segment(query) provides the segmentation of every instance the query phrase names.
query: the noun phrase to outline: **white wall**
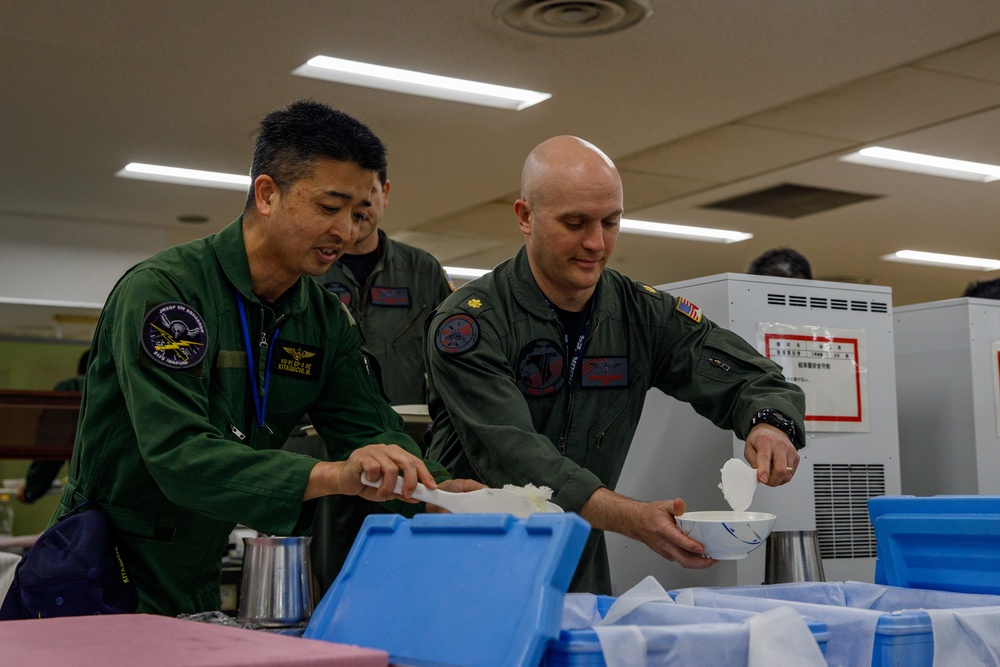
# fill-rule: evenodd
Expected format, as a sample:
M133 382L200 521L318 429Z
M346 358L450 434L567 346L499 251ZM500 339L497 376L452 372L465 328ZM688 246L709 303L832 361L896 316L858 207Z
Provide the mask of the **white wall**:
M117 280L128 268L171 244L169 232L163 228L147 228L92 221L44 218L0 212L0 300L36 300L103 304Z

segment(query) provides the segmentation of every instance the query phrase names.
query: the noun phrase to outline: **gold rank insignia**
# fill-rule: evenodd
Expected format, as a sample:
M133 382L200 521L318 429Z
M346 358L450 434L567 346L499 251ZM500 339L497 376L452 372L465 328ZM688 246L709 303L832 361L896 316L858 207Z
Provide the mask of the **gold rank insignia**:
M472 298L466 303L470 308L477 309L482 307L482 302L476 298Z
M655 294L657 290L650 286L645 284L642 284L642 286L647 292Z

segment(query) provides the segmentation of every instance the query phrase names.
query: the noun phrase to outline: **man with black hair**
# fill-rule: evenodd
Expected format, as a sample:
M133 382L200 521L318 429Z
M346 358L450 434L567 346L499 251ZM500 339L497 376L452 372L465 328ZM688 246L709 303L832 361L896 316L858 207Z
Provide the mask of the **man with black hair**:
M805 279L813 279L810 265L806 258L795 250L788 248L775 248L767 251L755 259L748 267L746 273L750 274Z
M301 535L310 528L318 497L335 494L360 496L370 501L412 501L416 482L460 492L478 485L450 478L440 465L420 459L417 444L403 432L402 420L382 397L372 362L352 317L336 298L309 277L322 275L354 242L370 207L376 174L386 166L384 144L359 120L317 102L298 102L264 117L250 166L252 182L243 214L219 233L163 251L126 272L112 291L97 325L68 483L56 517L90 500L107 513L118 535L121 558L140 593L139 612L173 615L220 609L220 556L236 523L273 535ZM329 462L281 450L292 429L307 412L325 444ZM362 485L361 475L383 482L377 489ZM405 479L401 497L391 492L400 474Z
M985 281L976 281L969 284L963 294L964 297L971 297L993 299L1000 299L1000 279L994 279Z

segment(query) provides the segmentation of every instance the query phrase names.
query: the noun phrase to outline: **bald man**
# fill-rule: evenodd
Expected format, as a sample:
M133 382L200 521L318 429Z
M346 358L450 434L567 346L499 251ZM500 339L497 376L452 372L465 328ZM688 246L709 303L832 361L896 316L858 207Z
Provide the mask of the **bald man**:
M543 142L529 154L522 173L521 196L513 207L525 244L518 254L481 278L464 285L442 303L428 323L427 365L433 430L428 455L446 466L454 476L475 478L492 487L532 484L551 487L555 504L584 517L595 528L576 572L571 590L610 594L611 584L603 531L608 529L643 542L660 555L689 568L707 568L716 562L704 557L704 547L678 530L673 516L686 510L682 498L639 503L614 492L639 419L647 390L654 387L692 405L702 415L746 440L745 456L765 485L778 486L792 479L803 443L804 393L784 380L781 369L737 336L707 320L695 304L630 279L605 267L616 245L623 208L622 181L612 161L597 147L576 137L558 136Z

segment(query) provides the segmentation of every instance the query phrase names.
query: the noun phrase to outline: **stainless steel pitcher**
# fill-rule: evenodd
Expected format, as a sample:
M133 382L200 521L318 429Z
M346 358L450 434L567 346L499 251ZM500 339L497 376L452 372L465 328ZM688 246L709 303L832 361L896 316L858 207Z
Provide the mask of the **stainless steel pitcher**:
M800 531L774 531L769 534L766 545L765 568L765 584L826 581L818 541L817 531Z
M243 568L241 590L237 616L238 622L271 627L293 626L309 620L314 608L314 597L309 547L310 537L244 537Z

